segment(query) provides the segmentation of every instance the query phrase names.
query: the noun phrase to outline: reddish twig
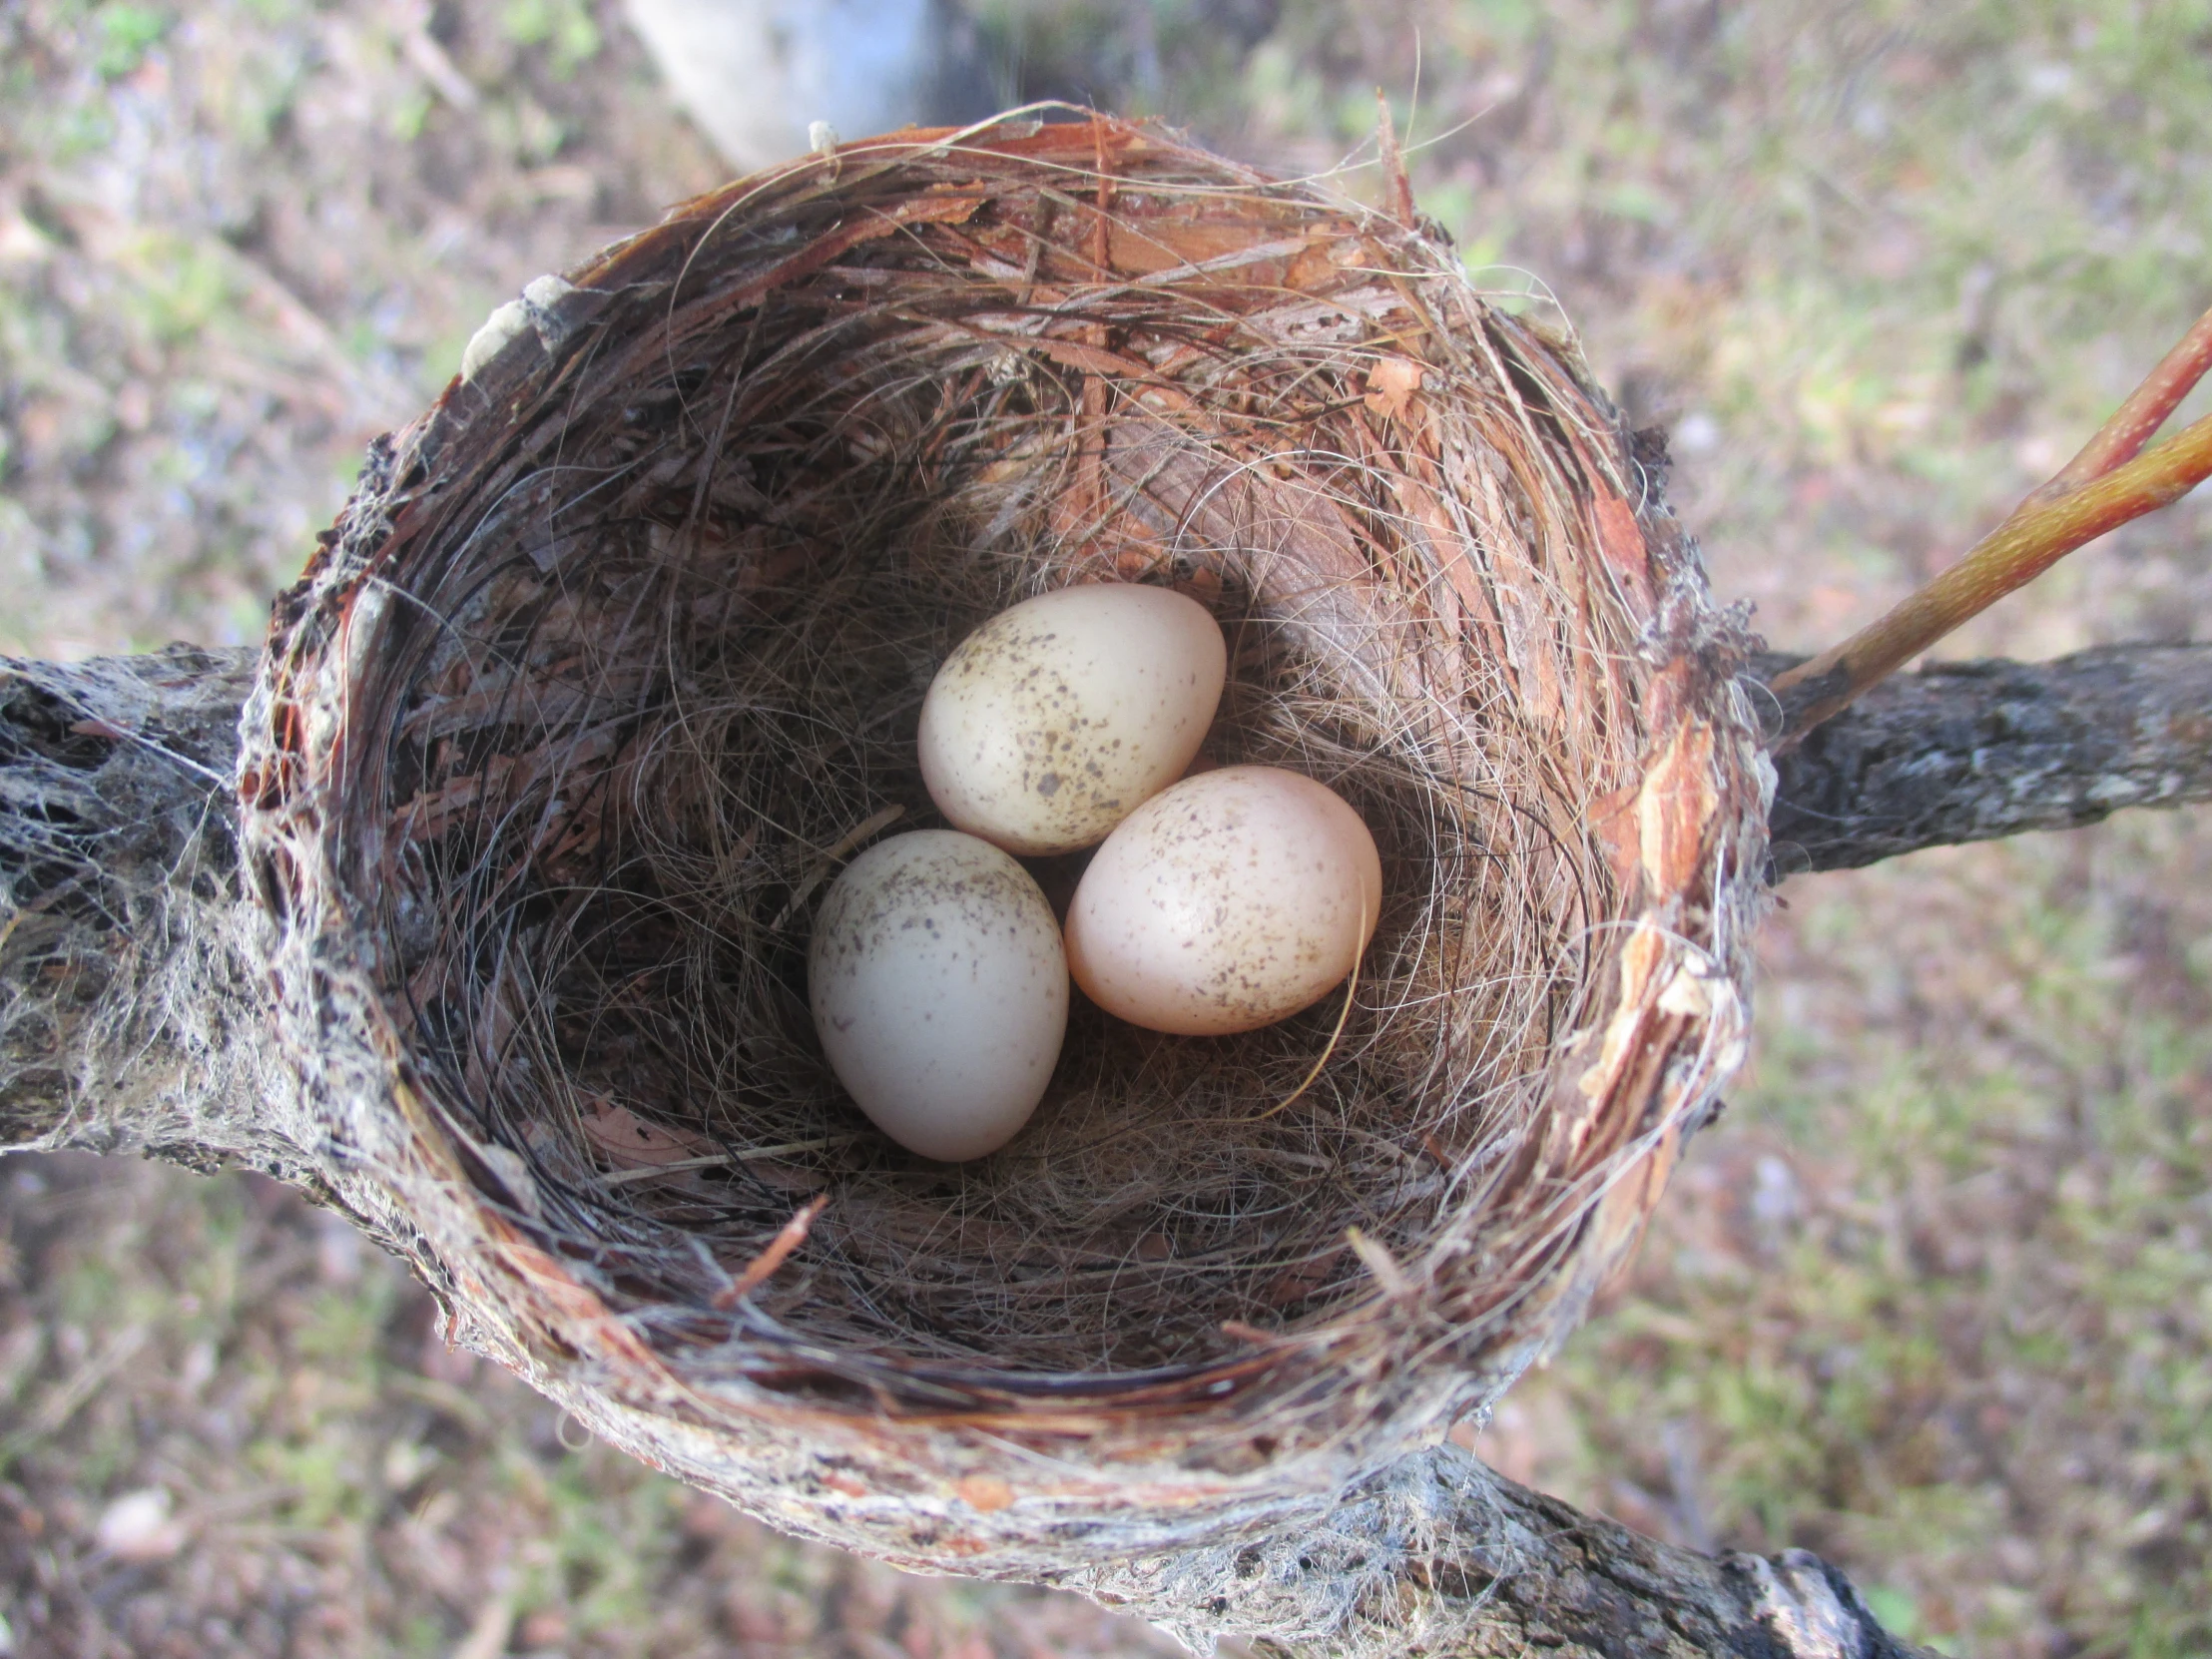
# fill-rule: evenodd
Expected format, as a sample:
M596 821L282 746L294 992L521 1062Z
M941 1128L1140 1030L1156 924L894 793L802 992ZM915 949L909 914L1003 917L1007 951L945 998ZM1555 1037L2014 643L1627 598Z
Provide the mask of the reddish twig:
M1380 158L1388 194L1388 210L1390 217L1407 230L1417 229L1418 223L1410 186L1387 98L1382 88L1378 86L1376 94L1379 113L1378 136Z
M2016 513L2056 499L2132 460L2212 365L2212 310L2208 310L2064 468L2025 499Z
M830 1196L826 1193L817 1196L799 1211L740 1276L713 1296L712 1304L717 1310L727 1311L769 1279L804 1242L814 1222L827 1206Z
M2074 549L2147 512L2166 506L2212 474L2212 416L2143 454L2143 445L2212 365L2212 311L2206 312L2064 469L2023 499L2004 522L1955 562L1868 628L1780 676L1771 685L1783 705L1784 719L1773 749L1784 752L1887 676Z

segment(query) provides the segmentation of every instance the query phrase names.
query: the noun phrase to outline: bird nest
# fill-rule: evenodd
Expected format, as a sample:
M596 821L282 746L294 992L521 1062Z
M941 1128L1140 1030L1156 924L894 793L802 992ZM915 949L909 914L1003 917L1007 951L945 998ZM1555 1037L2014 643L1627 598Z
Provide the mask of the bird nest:
M619 1441L792 1525L908 1559L1017 1570L1037 1516L1151 1515L1125 1542L1193 1537L1373 1465L1487 1401L1568 1327L1624 1252L1743 1046L1745 939L1757 900L1764 776L1734 648L1640 451L1565 339L1486 300L1432 226L1335 197L1263 178L1152 129L1095 119L898 135L812 157L708 196L495 313L435 408L372 453L358 494L278 613L242 763L248 844L268 909L284 1025L332 1153L378 1175L376 1226L438 1287L462 1333ZM834 1083L808 1019L805 944L826 880L873 835L936 824L913 748L922 691L966 630L1027 595L1093 580L1169 584L1210 608L1230 640L1229 684L1207 754L1293 768L1344 794L1376 833L1386 879L1382 924L1353 988L1278 1026L1229 1038L1164 1037L1076 1004L1055 1079L1027 1130L988 1159L932 1165L876 1134ZM1081 857L1032 866L1063 904Z

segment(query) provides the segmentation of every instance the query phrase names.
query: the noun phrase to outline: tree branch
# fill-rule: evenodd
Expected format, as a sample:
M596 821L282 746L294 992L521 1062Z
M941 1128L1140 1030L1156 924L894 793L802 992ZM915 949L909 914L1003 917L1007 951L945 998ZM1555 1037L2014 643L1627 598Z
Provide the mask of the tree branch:
M1774 747L1783 753L1798 746L1806 732L1842 711L1872 687L1993 603L2028 582L2070 551L2149 511L2169 505L2212 474L2212 418L2202 419L2145 453L2142 448L2212 365L2212 311L2207 311L2062 470L2029 494L1997 528L1899 605L1850 639L1801 664L1786 666L1771 682L1783 712Z
M1924 1659L1928 1651L1902 1643L1885 1631L1841 1572L1807 1551L1709 1556L1670 1546L1505 1479L1453 1444L1403 1457L1368 1484L1311 1517L1244 1543L1098 1567L1059 1582L1171 1628L1202 1652L1215 1636L1246 1636L1263 1653L1310 1657L1388 1654L1393 1659L1485 1659L1541 1653L1548 1659Z
M235 944L253 914L238 892L231 779L240 713L257 655L177 646L149 656L60 666L0 659L0 1145L66 1144L110 1151L154 1146L203 1165L216 1155L281 1158L251 1121L266 1081L258 987ZM2212 800L2212 646L2103 648L2038 666L1999 661L1941 665L1888 681L1780 760L1771 837L1777 874L1855 867L1925 847L2095 823L2120 808ZM1753 665L1762 681L1801 659L1770 654Z
M249 1162L350 1209L283 1129L285 1080L269 1052L267 992L249 965L258 909L239 884L231 786L237 726L256 656L176 647L155 656L63 666L0 661L0 1144L147 1151L200 1167ZM1097 1563L1059 1581L1200 1638L1243 1633L1272 1653L1453 1655L1765 1655L1777 1659L1893 1659L1916 1653L1884 1633L1839 1572L1809 1554L1705 1556L1663 1545L1499 1477L1447 1445L1402 1459L1356 1491L1262 1537L1147 1559ZM1781 871L1851 867L1922 846L2094 822L2122 806L2212 799L2212 647L2132 648L2088 652L2053 664L1950 664L1884 685L1783 760L1773 824ZM1764 679L1793 660L1769 657L1756 666Z
M2121 808L2212 801L2212 646L2127 646L2092 650L2040 665L1996 660L1937 665L1886 681L1777 760L1778 788L1771 819L1772 858L1777 875L1862 866L1921 848L2091 825ZM1753 665L1763 681L1802 659L1770 654Z

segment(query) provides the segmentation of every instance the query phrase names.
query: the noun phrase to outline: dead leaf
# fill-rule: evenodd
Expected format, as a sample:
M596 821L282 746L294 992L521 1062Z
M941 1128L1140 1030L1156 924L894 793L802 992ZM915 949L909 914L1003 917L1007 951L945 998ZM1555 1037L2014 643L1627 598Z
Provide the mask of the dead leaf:
M1394 419L1402 419L1415 392L1422 386L1425 374L1424 366L1405 357L1389 356L1382 359L1369 374L1369 388L1364 400L1370 411Z
M667 1130L652 1124L611 1101L602 1099L580 1119L586 1137L593 1147L606 1155L616 1169L634 1169L658 1167L715 1152L717 1148L703 1137Z

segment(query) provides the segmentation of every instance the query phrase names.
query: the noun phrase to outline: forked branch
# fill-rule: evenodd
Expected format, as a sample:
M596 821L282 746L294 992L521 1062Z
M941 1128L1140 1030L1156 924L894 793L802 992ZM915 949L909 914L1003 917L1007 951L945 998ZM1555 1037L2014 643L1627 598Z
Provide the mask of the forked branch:
M1774 748L1786 752L1877 684L1989 606L2046 570L2067 553L2137 517L2172 503L2212 473L2212 415L2145 453L2140 451L2212 364L2212 311L2207 311L2065 468L2026 497L2005 521L1952 565L1880 619L1845 642L1781 674L1771 684L1783 710Z

